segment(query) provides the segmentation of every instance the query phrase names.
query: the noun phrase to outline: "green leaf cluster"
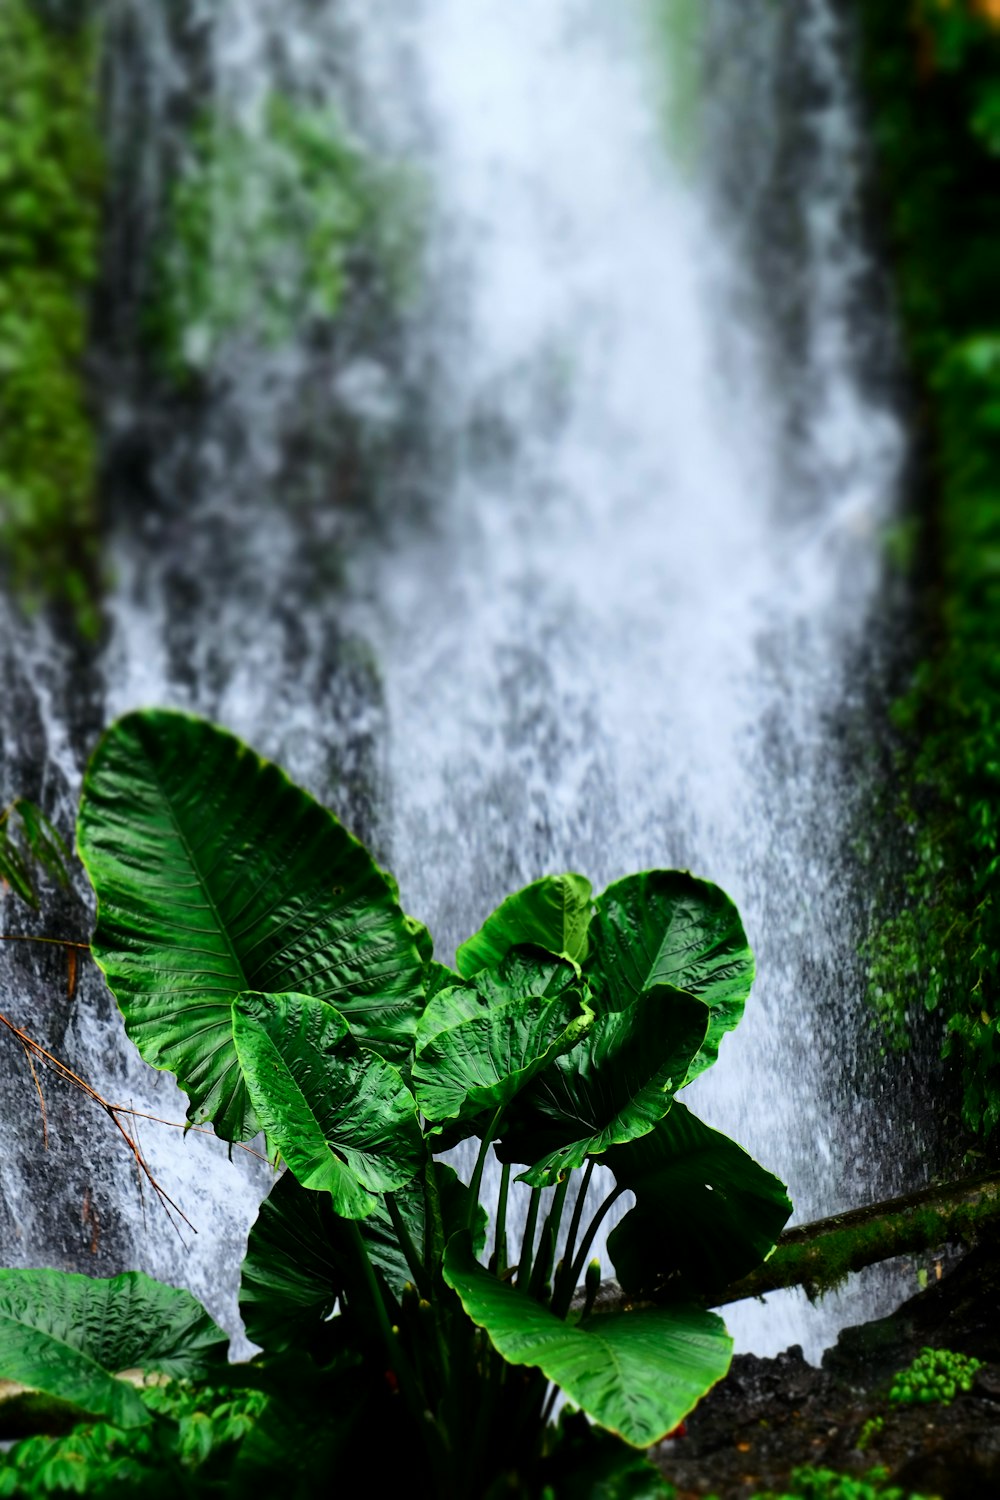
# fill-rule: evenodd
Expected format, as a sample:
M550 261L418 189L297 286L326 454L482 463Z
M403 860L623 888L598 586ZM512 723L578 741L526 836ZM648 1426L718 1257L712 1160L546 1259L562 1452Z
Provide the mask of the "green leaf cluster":
M434 961L429 932L401 909L395 882L325 808L232 736L193 716L149 710L129 715L108 730L87 767L77 841L99 902L92 948L144 1058L174 1072L190 1100L190 1116L233 1142L263 1131L270 1152L285 1165L251 1232L242 1274L241 1312L263 1353L244 1376L268 1398L232 1460L231 1484L306 1496L376 1443L386 1452L385 1484L457 1499L488 1494L597 1493L586 1474L606 1471L609 1493L663 1495L663 1483L636 1453L668 1434L728 1368L732 1344L720 1318L705 1309L715 1293L769 1254L791 1209L781 1183L674 1097L716 1058L723 1035L738 1023L753 977L753 960L735 908L721 890L682 871L647 871L616 882L595 898L583 875L548 876L510 897L459 950L456 970ZM65 1398L123 1428L144 1425L144 1408L114 1376L123 1363L191 1378L216 1352L214 1324L167 1287L156 1319L154 1283L110 1284L40 1272L0 1272L0 1324L10 1300L10 1336L0 1336L0 1374ZM636 1198L608 1242L622 1284L654 1302L611 1314L593 1310L600 1266L587 1268L601 1222L627 1190ZM468 1183L434 1156L466 1139L477 1152ZM514 1236L508 1207L513 1174L530 1192L524 1231ZM592 1421L546 1420L559 1393ZM499 1201L479 1202L489 1159L499 1163ZM596 1208L588 1194L598 1165L615 1184Z
M914 412L933 496L919 554L929 654L895 711L901 741L893 801L910 859L904 899L895 910L887 907L867 951L871 999L891 1041L904 1044L925 1011L933 1013L961 1080L963 1117L968 1126L988 1137L1000 1120L1000 858L1000 688L995 641L1000 601L1000 285L995 270L1000 231L1000 14L992 0L922 0L912 8L886 0L859 0L865 72L889 233L911 363L922 390Z
M30 603L52 595L70 602L85 627L95 623L89 592L93 569L96 451L82 368L90 293L96 278L103 184L95 86L97 58L96 31L80 23L60 30L46 23L26 0L6 0L0 11L0 168L0 542L16 586Z
M240 1447L266 1409L267 1397L260 1389L205 1385L186 1380L173 1380L139 1389L136 1394L148 1418L142 1426L127 1429L104 1422L80 1421L67 1436L52 1437L42 1434L21 1440L0 1457L0 1495L27 1500L55 1495L80 1494L95 1497L124 1497L138 1494L171 1500L178 1497L226 1494L229 1475Z
M950 1405L956 1394L971 1391L973 1375L981 1366L981 1361L948 1350L924 1348L907 1369L898 1372L893 1378L889 1399L893 1405L934 1404Z
M922 1496L887 1483L890 1472L883 1468L874 1468L862 1476L854 1476L815 1466L802 1466L792 1472L790 1489L781 1493L764 1492L754 1496L751 1500L934 1500L934 1497Z
M379 280L394 298L408 294L422 219L418 182L402 169L377 161L354 143L337 113L298 105L276 92L266 99L259 122L254 126L218 111L203 117L191 132L186 160L170 190L159 252L155 291L147 311L147 333L166 370L181 383L210 369L226 340L235 335L259 347L282 345L308 327L328 323L338 315L350 285Z
M70 854L57 830L36 804L24 798L16 798L0 815L0 884L4 884L36 911L39 907L38 876L43 873L60 886L67 887L70 881L69 864Z

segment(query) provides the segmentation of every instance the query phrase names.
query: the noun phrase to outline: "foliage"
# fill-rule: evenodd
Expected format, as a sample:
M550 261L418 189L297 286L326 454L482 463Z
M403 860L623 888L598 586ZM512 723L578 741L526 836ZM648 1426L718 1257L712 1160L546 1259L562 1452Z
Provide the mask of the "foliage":
M225 1480L239 1447L265 1409L267 1397L259 1390L208 1386L178 1380L137 1390L136 1397L147 1415L144 1424L126 1430L106 1423L79 1422L65 1437L36 1436L17 1442L0 1460L0 1497L11 1496L24 1500L75 1493L93 1497L143 1495L172 1500L176 1496L224 1494Z
M865 1451L883 1432L885 1425L884 1415L878 1414L866 1420L860 1431L856 1446L859 1451Z
M63 840L49 820L34 803L24 798L16 798L0 815L0 881L34 909L39 908L38 875L43 872L60 886L67 887L70 879L68 865L70 855Z
M336 317L352 277L380 275L395 295L404 295L412 269L412 251L419 220L419 198L414 181L400 170L375 162L353 143L336 113L297 106L279 94L271 94L255 127L221 113L205 116L192 132L187 162L172 186L159 260L157 290L148 312L148 332L168 371L180 381L208 370L226 339L234 335L259 345L281 345L304 327Z
M865 65L903 317L914 369L922 386L921 416L937 504L921 549L928 578L927 614L934 624L931 653L896 712L902 741L896 809L912 849L904 906L881 925L869 947L870 994L892 1040L904 1043L922 1010L939 1013L947 1030L945 1049L961 1066L963 1119L987 1136L1000 1120L1000 903L997 899L1000 833L1000 686L994 642L1000 594L1000 289L995 269L1000 230L1000 19L992 2L946 4L925 0L912 8L887 0L860 0Z
M767 1492L755 1496L752 1500L933 1500L933 1497L923 1497L886 1483L889 1471L876 1467L863 1476L844 1475L828 1469L805 1465L793 1471L791 1477L792 1488L782 1494Z
M750 1269L771 1250L790 1208L780 1182L673 1101L677 1089L715 1058L722 1032L737 1023L754 973L735 908L714 886L677 872L647 872L618 882L593 901L584 876L548 877L510 898L463 949L464 975L434 961L428 931L400 910L395 884L328 812L230 735L190 716L148 710L118 721L97 748L85 778L77 840L100 903L93 949L145 1058L174 1072L191 1099L191 1115L233 1141L262 1125L269 1150L287 1164L249 1236L240 1299L248 1330L265 1351L241 1376L267 1398L231 1461L231 1491L314 1495L336 1470L384 1454L383 1487L440 1495L664 1496L665 1484L636 1452L669 1433L728 1368L732 1341L705 1303L726 1279ZM601 1221L633 1181L639 1202L619 1226L631 1283L658 1291L659 1304L613 1314L592 1311L600 1267L574 1302ZM433 1155L464 1139L479 1143L467 1185ZM523 1234L509 1242L512 1166L531 1191ZM23 1272L9 1272L38 1324L57 1302ZM503 1162L490 1233L479 1195L490 1157ZM619 1180L595 1210L587 1194L598 1163ZM591 1419L546 1420L560 1390ZM94 1282L109 1309L102 1326L114 1328L120 1294ZM47 1389L79 1401L51 1367ZM14 1357L0 1338L0 1378Z
M102 172L95 99L96 38L93 30L80 24L57 30L40 18L26 0L6 0L0 11L0 91L5 103L0 118L0 541L17 587L30 602L51 595L67 600L88 629L95 623L89 597L95 523L95 442L87 407L81 364L85 343L89 292L96 278L102 191Z
M973 1374L982 1366L980 1361L948 1350L924 1348L908 1368L897 1373L893 1378L889 1400L896 1405L904 1405L938 1403L949 1406L957 1393L971 1391Z

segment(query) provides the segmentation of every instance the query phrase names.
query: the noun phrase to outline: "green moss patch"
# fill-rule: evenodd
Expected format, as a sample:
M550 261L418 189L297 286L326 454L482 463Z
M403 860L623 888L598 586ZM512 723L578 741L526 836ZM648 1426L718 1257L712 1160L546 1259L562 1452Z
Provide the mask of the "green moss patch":
M16 587L30 602L52 594L71 601L84 616L93 556L96 450L82 370L90 291L96 278L102 192L102 172L95 89L96 36L90 27L54 31L22 0L8 0L0 9L0 248L0 541Z
M893 1042L904 1044L922 1009L941 1015L945 1052L959 1064L962 1116L969 1127L988 1136L1000 1120L1000 902L1000 649L1000 275L1000 19L983 0L921 0L911 7L894 0L859 0L866 77L903 323L921 400L919 413L933 496L922 542L930 652L896 715L903 742L897 810L908 832L912 854L903 908L882 924L868 948L871 998Z

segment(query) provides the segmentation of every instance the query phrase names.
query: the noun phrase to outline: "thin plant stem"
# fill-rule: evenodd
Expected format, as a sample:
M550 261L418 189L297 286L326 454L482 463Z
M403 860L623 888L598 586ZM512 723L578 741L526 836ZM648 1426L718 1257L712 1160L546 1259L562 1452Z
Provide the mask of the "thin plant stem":
M169 1210L173 1210L189 1229L196 1233L195 1227L180 1208L155 1179L143 1155L137 1138L127 1130L118 1115L129 1112L108 1102L87 1082L0 1012L0 1025L11 1033L28 1056L41 1063L63 1080L73 1085L104 1110L128 1146L140 1177L140 1188L143 1179L150 1185L179 1236L180 1231Z
M495 1113L483 1137L470 1185L471 1198L469 1228L474 1231L476 1213L479 1207L479 1196L486 1160L493 1140L498 1130L503 1109L502 1105Z
M522 1241L517 1274L517 1286L527 1286L531 1273L534 1250L534 1238L541 1197L542 1189L535 1187L531 1191L526 1221Z
M553 1384L547 1398L542 1412L541 1423L543 1428L547 1426L551 1420L554 1407L560 1393L560 1389L557 1385Z
M366 1246L356 1221L347 1221L349 1238L365 1284L365 1289L391 1369L398 1380L400 1391L411 1413L417 1430L424 1434L429 1459L441 1482L442 1468L447 1462L440 1432L427 1407L409 1360L390 1321Z
M558 1234L563 1210L571 1179L571 1173L561 1180L556 1188L549 1211L544 1222L537 1255L533 1267L528 1289L530 1295L540 1300L553 1265Z
M570 1296L578 1283L598 1229L611 1208L625 1190L624 1186L616 1186L599 1207L584 1236L576 1259L573 1263L570 1279Z
M589 1158L576 1198L563 1253L563 1267L554 1289L553 1310L562 1296L565 1283L570 1280L574 1261L575 1249L584 1207L596 1164L593 1158ZM570 1298L573 1293L570 1287Z
M46 944L80 951L89 952L92 946L88 943L57 938L19 934L0 934L0 942L22 942Z
M498 1276L502 1278L507 1270L507 1252L506 1219L511 1169L510 1163L504 1163L502 1167L493 1253L490 1262L490 1269Z
M430 1301L430 1285L422 1262L400 1212L394 1194L386 1192L385 1199L389 1215L415 1285L421 1297Z

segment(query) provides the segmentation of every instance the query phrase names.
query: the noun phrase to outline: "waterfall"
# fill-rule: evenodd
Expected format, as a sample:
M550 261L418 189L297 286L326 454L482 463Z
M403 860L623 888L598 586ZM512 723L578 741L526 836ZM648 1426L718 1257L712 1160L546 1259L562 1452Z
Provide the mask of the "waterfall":
M120 214L111 231L99 350L111 509L109 635L94 651L6 607L0 793L34 795L68 830L88 748L113 714L152 701L206 712L247 737L332 806L399 876L404 906L429 924L444 960L508 891L550 870L581 869L596 887L644 866L688 866L734 896L757 954L759 978L744 1022L689 1102L787 1180L801 1220L903 1187L919 1174L922 1144L909 1128L906 1083L869 1072L858 946L869 920L863 875L850 851L866 806L887 630L881 538L897 509L906 438L884 378L892 332L860 221L863 152L846 35L831 0L788 7L710 0L699 32L677 28L705 82L688 149L672 155L664 130L666 0L610 7L600 0L450 0L186 3L166 13L150 0L108 0L107 125ZM167 390L142 355L141 307L168 181L206 97L225 104L252 132L273 90L312 103L334 101L372 148L410 162L427 202L420 289L376 337L362 312L268 349L234 334L224 342L196 397ZM0 1256L105 1271L132 1264L191 1288L232 1328L235 1270L268 1170L205 1139L145 1123L141 1139L157 1174L200 1231L186 1247L153 1215L112 1132L73 1098L50 1101L51 1151L42 1153L32 1080L10 1047L0 1054ZM25 948L3 956L2 1007L115 1100L180 1121L183 1096L134 1058L96 975L69 1001L58 961ZM793 1296L732 1316L740 1343L769 1353L797 1340L815 1358L839 1325L886 1308L901 1282L870 1277L814 1312ZM32 930L86 933L90 910L85 895L51 904Z

